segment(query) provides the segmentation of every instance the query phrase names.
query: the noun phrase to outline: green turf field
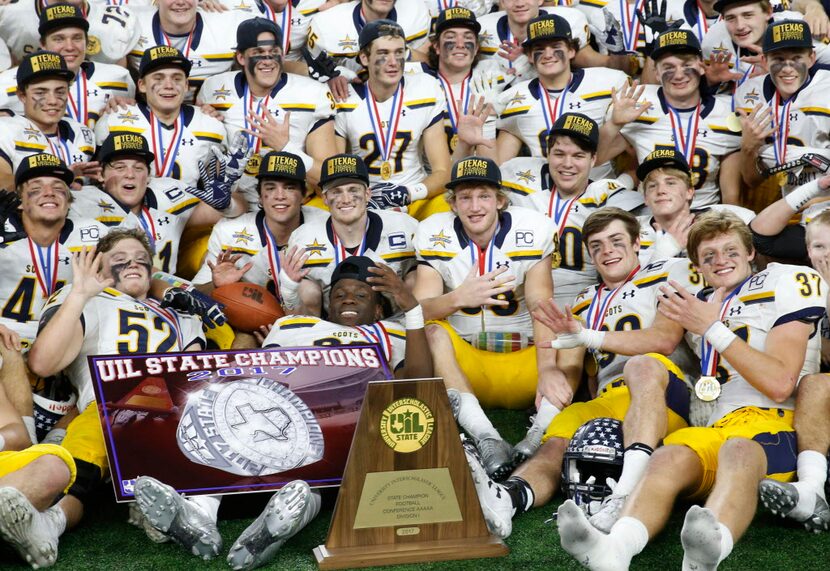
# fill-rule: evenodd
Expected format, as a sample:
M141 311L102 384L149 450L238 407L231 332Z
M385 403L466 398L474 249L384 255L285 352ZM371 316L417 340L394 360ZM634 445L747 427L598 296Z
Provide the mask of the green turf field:
M54 568L64 570L111 569L115 570L218 569L229 569L224 559L228 548L268 499L267 494L230 497L221 511L219 528L225 542L223 557L205 563L187 554L175 544L155 545L139 530L126 523L127 507L114 504L108 491L98 506L90 509L84 524L62 538L58 563ZM761 513L746 536L740 541L721 569L761 570L796 569L800 571L827 569L830 564L830 534L811 535L799 527L788 525L768 514ZM507 558L461 561L385 568L390 569L432 569L465 570L498 569L551 570L580 568L561 548L555 526L544 523L556 507L552 505L523 515L515 522L513 535L506 541L512 552ZM314 522L286 545L271 568L289 570L316 570L311 550L324 541L333 507L333 494L325 494L324 510ZM679 569L682 557L679 536L684 510L681 506L664 533L633 561L632 569ZM522 413L495 411L493 415L503 435L512 442L522 438L525 419ZM25 569L10 548L4 546L0 552L0 569Z

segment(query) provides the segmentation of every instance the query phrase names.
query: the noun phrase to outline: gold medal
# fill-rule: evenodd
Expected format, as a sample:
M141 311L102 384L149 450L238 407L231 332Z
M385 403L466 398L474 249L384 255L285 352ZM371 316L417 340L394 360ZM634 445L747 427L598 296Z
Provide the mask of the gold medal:
M698 183L700 177L699 173L695 172L691 172L690 180L692 187L696 187Z
M552 269L557 269L560 267L562 259L561 253L557 249L553 251L552 256L552 261L551 265Z
M788 179L788 175L786 171L783 171L776 174L775 176L778 186L783 189L787 185Z
M695 384L694 390L696 395L701 401L708 402L716 400L719 396L721 392L721 385L714 376L702 376Z
M451 139L450 142L450 150L454 152L456 148L458 143L459 138L457 134L454 134Z
M742 125L739 116L736 111L726 116L726 126L731 132L738 133L742 132Z
M391 180L392 172L392 167L390 161L384 161L381 166L380 171L381 178L385 181Z

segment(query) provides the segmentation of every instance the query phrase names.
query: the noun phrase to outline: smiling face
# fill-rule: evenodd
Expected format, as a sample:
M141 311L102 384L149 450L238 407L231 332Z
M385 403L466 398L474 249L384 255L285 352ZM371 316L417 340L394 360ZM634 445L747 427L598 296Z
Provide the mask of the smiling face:
M105 277L114 279L114 288L137 299L145 299L150 287L150 279L152 268L152 257L145 247L139 240L132 238L124 238L115 243L112 248L103 255L102 266L102 273Z
M817 263L820 259L830 260L830 211L825 211L819 217L808 224L806 235L807 252L813 266L818 268ZM830 279L830 276L823 276L825 280Z
M70 197L70 192L65 182L57 177L43 176L31 179L23 183L20 188L21 214L24 220L49 224L64 221L69 211Z
M22 92L18 90L17 94L24 108L24 115L40 126L55 127L65 114L68 95L68 82L62 79L54 78L45 78L47 79L36 80L26 86Z
M152 71L138 81L138 90L145 95L148 104L155 113L177 113L183 103L188 87L187 76L183 70L177 67L163 67Z
M42 43L42 49L59 53L65 60L68 68L73 72L77 73L86 56L87 36L82 28L67 27L58 29L47 34Z
M751 263L754 258L754 250L747 247L736 232L729 232L716 235L710 238L701 240L696 249L697 255L697 262L696 266L703 275L708 284L715 288L723 287L729 292L752 274L752 268Z
M571 59L575 57L576 53L572 46L566 40L551 40L553 41L535 42L529 49L529 58L533 64L539 76L546 78L550 77L552 78L564 73L570 73L571 69Z
M539 15L539 8L542 4L542 0L501 0L500 5L501 9L506 12L509 20L517 24L525 25L532 19Z
M389 36L382 36L372 42L367 49L359 54L360 63L367 68L370 80L377 82L381 86L393 86L398 84L403 77L406 54L405 38Z
M372 193L365 184L358 182L343 182L345 183L327 188L323 194L324 203L330 210L332 219L343 224L351 224L360 220L366 213L368 203Z
M248 83L262 88L269 89L273 88L279 80L282 72L282 48L277 45L275 36L269 32L261 32L257 37L257 46L247 49L242 53L237 53L236 57L239 64L243 69Z
M329 315L330 319L337 324L350 326L371 324L381 319L382 315L382 307L378 299L378 294L372 290L370 285L361 281L347 278L337 281L331 288L330 294Z
M764 54L764 59L767 64L770 76L780 95L784 98L788 98L797 92L807 79L810 68L815 64L816 58L815 51L811 49L781 49Z
M688 210L695 191L693 187L689 185L688 178L684 179L680 170L660 168L650 172L643 181L644 199L646 206L651 209L654 216L660 218L671 218L684 210Z
M624 282L639 263L638 254L640 247L639 238L632 238L622 220L612 220L605 228L592 234L587 237L588 252L602 279L609 286Z
M489 240L498 224L499 211L507 207L507 198L503 195L493 186L480 183L469 183L457 186L449 202L453 212L458 216L467 235L472 239L481 238Z
M660 59L655 65L658 78L667 96L678 99L684 99L699 91L700 79L704 72L703 66L700 57L694 54L670 54Z
M433 42L433 48L438 55L441 66L453 72L464 71L469 71L473 64L479 45L477 36L473 30L465 27L456 27L444 30Z
M369 15L371 14L377 18L386 18L394 7L396 0L362 0L362 4L365 12Z
M160 18L163 26L169 25L173 26L186 28L195 24L196 16L197 0L158 0L157 4Z
M304 195L304 191L300 183L294 181L275 179L267 179L262 181L260 188L260 202L266 219L280 225L286 225L299 222L299 216Z
M104 183L104 190L116 200L130 210L137 211L143 203L146 191L149 174L149 169L147 164L139 158L124 157L115 159L104 165L103 171Z
M772 8L763 6L761 2L752 2L748 3L727 7L722 14L727 30L733 42L740 47L750 47L754 45L760 45L769 20L772 14Z
M595 154L579 146L569 136L555 136L549 152L548 159L550 174L557 189L564 195L569 195L579 193L585 190L589 180L590 170L595 164Z

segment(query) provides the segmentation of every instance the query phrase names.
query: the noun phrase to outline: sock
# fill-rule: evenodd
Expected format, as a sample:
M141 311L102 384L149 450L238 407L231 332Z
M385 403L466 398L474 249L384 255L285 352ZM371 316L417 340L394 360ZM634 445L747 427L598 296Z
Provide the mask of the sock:
M552 420L561 412L559 408L552 404L547 399L543 397L536 415L534 423L535 424L545 429L549 426Z
M48 521L54 526L58 536L62 535L66 528L66 517L64 511L57 505L55 505L44 511L45 519Z
M221 501L221 496L204 495L203 495L186 498L191 502L200 507L211 519L214 523L218 521L218 511Z
M458 422L462 427L466 431L476 440L480 440L487 437L500 437L498 432L485 414L474 394L464 392L460 392L460 401L458 417Z
M507 490L512 502L514 509L513 517L527 511L532 507L535 500L535 494L527 481L517 476L511 476L502 484Z
M38 443L36 432L36 426L34 418L31 416L23 416L22 418L24 426L25 426L33 445Z
M798 483L809 487L814 491L824 497L824 486L827 476L827 457L818 452L810 450L799 452L797 459L797 467Z
M627 516L619 519L610 530L608 537L612 539L622 554L626 555L629 561L643 550L647 544L649 539L648 530L642 522L634 517Z
M623 468L619 482L614 490L614 494L619 495L627 495L631 493L641 478L646 468L649 459L654 450L650 447L641 443L633 443L624 451Z
M719 558L719 563L726 559L732 551L734 544L733 537L731 531L727 526L720 522L718 524L722 535L721 542L721 552Z

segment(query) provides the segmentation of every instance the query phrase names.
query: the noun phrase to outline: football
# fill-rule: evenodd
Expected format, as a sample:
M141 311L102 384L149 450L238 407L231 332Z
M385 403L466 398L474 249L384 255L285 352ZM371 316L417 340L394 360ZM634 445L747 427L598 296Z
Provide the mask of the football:
M252 332L261 326L273 324L279 318L286 314L278 301L265 287L245 282L238 282L217 288L212 292L211 297L224 305L224 312L230 325L235 329L246 332Z

